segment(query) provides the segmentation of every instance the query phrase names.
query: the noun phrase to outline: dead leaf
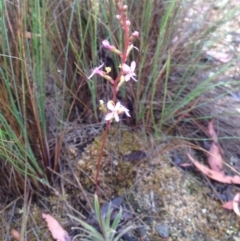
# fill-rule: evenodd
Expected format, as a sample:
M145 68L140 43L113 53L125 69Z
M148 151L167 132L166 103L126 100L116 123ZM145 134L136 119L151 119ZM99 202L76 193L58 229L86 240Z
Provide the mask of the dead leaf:
M19 232L15 229L12 229L10 233L12 237L16 239L18 241L22 240L21 239L21 236ZM24 240L26 241L26 239Z
M178 166L182 167L190 167L194 166L190 163L183 163Z
M219 149L220 154L224 154L224 153L220 146L218 141L218 137L213 125L214 121L215 120L211 120L208 125L208 133L212 139L212 140L214 143Z
M210 135L212 139L215 144L218 144L218 137L214 129L213 122L214 124L214 120L211 120L208 125L208 129L209 135Z
M205 52L209 55L217 60L218 60L224 63L228 63L233 57L234 56L226 53L225 53L212 50L208 50L210 51Z
M223 208L229 210L233 210L233 201L229 201L225 203L222 205Z
M240 184L240 176L234 175L236 176L228 176L222 173L220 173L216 171L210 169L204 165L201 164L196 160L188 153L187 154L188 157L198 169L207 176L212 179L222 183L233 184Z
M223 164L222 157L219 150L218 146L214 143L212 143L209 151L207 154L207 157L209 165L213 171L214 171L224 174L223 168Z
M42 216L45 220L47 222L48 228L52 235L52 237L58 241L71 241L71 239L68 234L62 227L57 220L50 215L48 214L44 214L43 212Z
M240 193L237 193L234 198L233 200L223 204L223 206L222 204L223 208L230 210L233 210L239 217L240 215L239 207L240 199Z
M237 193L234 198L233 201L233 209L235 213L239 216L240 216L239 204L240 202L240 193Z

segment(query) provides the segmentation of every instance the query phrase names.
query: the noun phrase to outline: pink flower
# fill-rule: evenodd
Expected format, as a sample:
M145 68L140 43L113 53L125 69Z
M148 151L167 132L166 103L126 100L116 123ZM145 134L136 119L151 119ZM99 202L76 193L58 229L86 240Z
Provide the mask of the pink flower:
M104 63L98 67L94 68L94 69L91 74L88 78L89 79L93 77L93 75L97 74L103 77L104 77L105 73L104 71L100 70L104 65Z
M136 81L138 80L133 77L136 76L135 72L134 72L136 67L136 63L137 62L133 61L131 62L131 66L128 66L128 65L124 63L122 66L122 69L125 76L125 80L126 82L130 80L131 78L135 81Z
M111 45L110 44L108 40L103 40L102 43L105 48L119 55L120 57L122 55L121 51L118 50L115 46Z
M114 118L116 122L119 122L119 114L123 113L124 111L126 115L130 117L129 110L125 107L119 102L117 102L116 106L113 101L112 100L108 101L107 106L107 108L112 112L110 112L105 116L105 120L108 121L113 119Z
M111 46L108 40L103 40L102 43L105 48L111 50L109 51L114 51L115 49L115 48L112 44Z

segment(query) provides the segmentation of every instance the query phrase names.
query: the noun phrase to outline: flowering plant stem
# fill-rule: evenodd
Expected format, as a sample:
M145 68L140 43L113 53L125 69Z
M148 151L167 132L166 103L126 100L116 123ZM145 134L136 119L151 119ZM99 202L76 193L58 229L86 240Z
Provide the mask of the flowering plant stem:
M110 81L113 86L113 93L112 100L108 100L107 107L111 112L107 113L108 112L104 104L103 100L100 100L100 109L106 114L105 119L107 122L106 128L103 137L97 164L97 170L95 178L96 191L97 197L99 193L99 174L101 167L104 147L106 142L107 136L112 120L115 119L118 123L119 119L119 114L125 112L126 115L130 117L129 110L119 103L121 102L116 103L117 97L117 93L119 89L123 83L128 81L132 78L134 81L138 81L135 78L136 74L134 72L136 65L135 60L131 64L130 68L126 63L129 53L133 48L138 49L131 44L134 38L137 38L140 34L136 31L130 35L130 26L131 22L127 19L127 9L128 9L127 5L123 5L123 0L116 0L119 15L115 16L121 25L123 31L124 37L124 48L123 52L122 52L108 42L108 40L104 40L102 43L105 48L111 51L116 54L120 56L121 67L118 75L114 81L108 74L112 70L108 71L106 67L106 72L100 69L105 65L103 64L93 70L92 74L88 78L90 79L95 73L106 79Z
M105 129L101 145L100 153L99 153L97 165L97 172L95 178L96 191L97 197L99 193L98 190L99 185L98 184L99 173L101 168L101 163L103 154L103 150L105 145L108 132L108 131L110 127L110 123L111 125L110 121L108 121Z

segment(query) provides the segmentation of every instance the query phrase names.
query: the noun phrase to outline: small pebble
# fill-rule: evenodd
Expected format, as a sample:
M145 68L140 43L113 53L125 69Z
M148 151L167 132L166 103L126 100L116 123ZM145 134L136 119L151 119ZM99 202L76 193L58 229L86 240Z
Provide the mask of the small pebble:
M166 225L162 223L158 223L157 225L156 223L155 229L159 236L163 238L168 238L170 234L169 227Z
M207 213L207 210L206 209L202 209L202 213L205 214Z
M143 237L145 237L147 234L147 228L143 226L141 226L137 228L136 227L135 232L136 232L138 236Z

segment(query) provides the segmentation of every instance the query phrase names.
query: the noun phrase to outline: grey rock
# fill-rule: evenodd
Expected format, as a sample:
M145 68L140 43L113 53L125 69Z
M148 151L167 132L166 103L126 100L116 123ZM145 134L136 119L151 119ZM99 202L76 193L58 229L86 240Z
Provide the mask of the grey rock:
M162 223L158 223L157 225L156 223L155 229L159 236L163 238L168 238L170 234L170 232L169 228L166 224Z

